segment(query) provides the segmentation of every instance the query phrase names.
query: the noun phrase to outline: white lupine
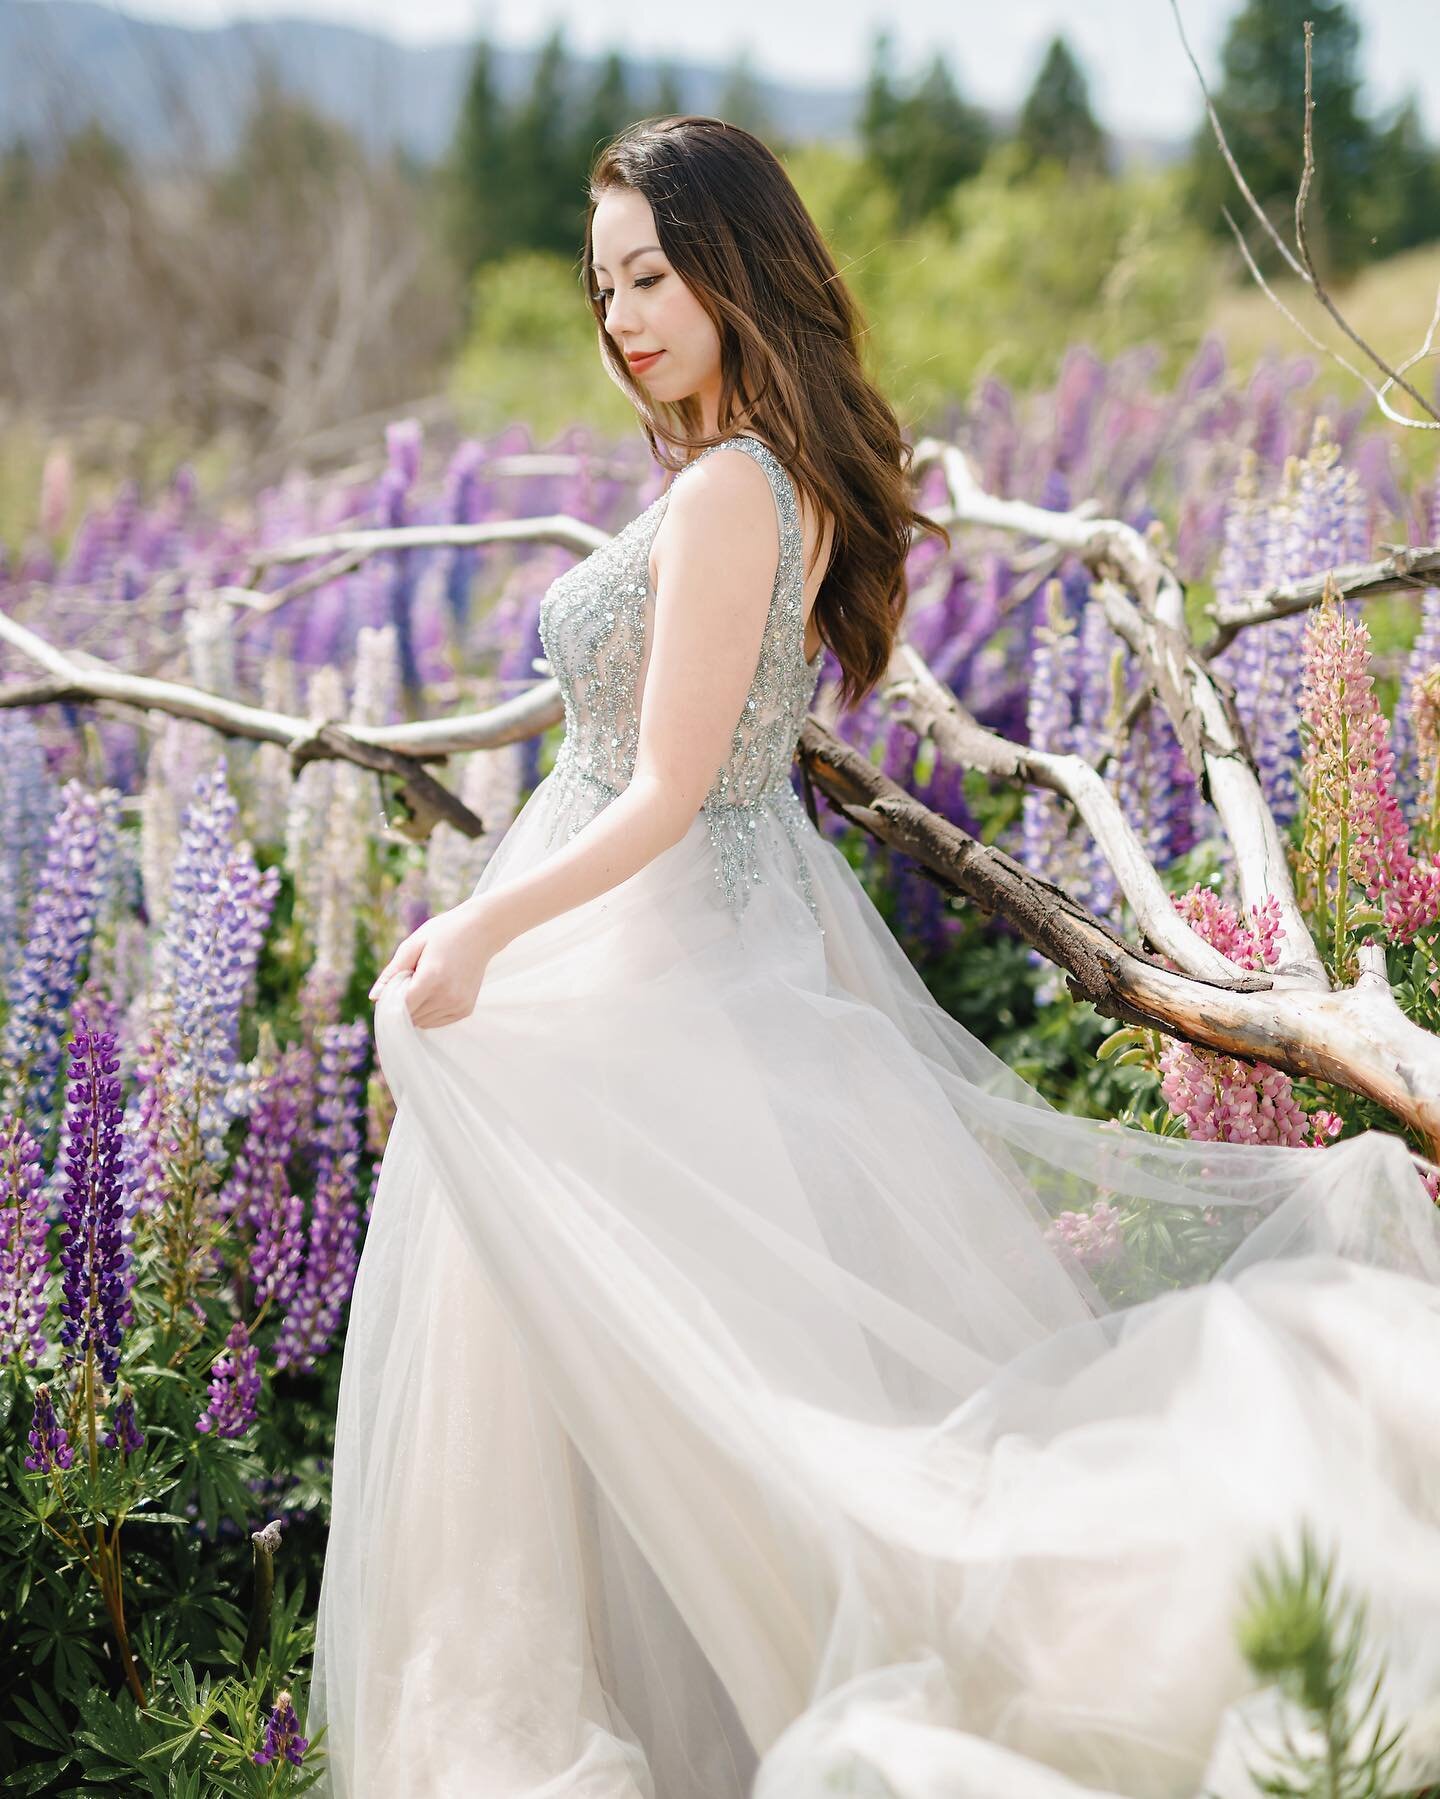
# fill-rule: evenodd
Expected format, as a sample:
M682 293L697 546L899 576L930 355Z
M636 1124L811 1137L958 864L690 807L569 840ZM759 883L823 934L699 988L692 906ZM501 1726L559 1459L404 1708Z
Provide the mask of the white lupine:
M520 801L522 766L520 744L507 744L494 749L473 752L465 758L459 785L460 799L483 820L485 831L479 839L468 838L448 824L438 823L430 835L426 866L426 898L430 914L446 910L469 897L506 829L515 817Z
M279 843L283 838L294 779L290 757L283 745L264 743L258 745L249 765L249 829L253 843ZM261 705L266 709L293 716L299 711L299 695L295 666L289 654L273 652L266 658L261 677Z
M295 889L297 914L305 927L311 930L320 910L320 887L329 821L334 801L336 775L340 765L331 759L306 763L292 783L286 817L285 852ZM316 670L309 679L307 694L307 716L314 722L344 720L347 715L344 682L338 670L327 666Z

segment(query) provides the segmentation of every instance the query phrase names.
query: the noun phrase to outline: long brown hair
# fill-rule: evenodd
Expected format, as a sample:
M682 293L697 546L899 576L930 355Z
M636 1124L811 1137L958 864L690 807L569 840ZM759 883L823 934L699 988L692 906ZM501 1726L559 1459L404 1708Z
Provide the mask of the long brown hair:
M885 673L907 601L906 560L916 525L951 542L946 529L913 507L908 470L913 455L891 407L861 368L862 317L801 197L774 154L753 134L716 118L686 115L638 121L604 148L591 171L581 277L613 378L632 399L653 454L664 467L677 470L698 450L730 434L738 418L768 441L813 506L834 518L832 555L813 609L817 630L841 665L840 704L857 705ZM703 437L699 402L692 396L674 405L650 399L605 328L603 304L593 298L593 216L601 195L615 188L634 189L650 202L664 255L714 321L722 347L718 437ZM675 460L659 444L683 453Z

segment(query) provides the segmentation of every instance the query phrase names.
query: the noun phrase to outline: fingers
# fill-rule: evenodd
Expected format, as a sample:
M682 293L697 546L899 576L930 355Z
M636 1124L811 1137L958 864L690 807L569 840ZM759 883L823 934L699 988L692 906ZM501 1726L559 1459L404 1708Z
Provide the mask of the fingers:
M373 1003L390 982L402 973L412 972L417 965L424 944L418 933L413 933L397 947L390 960L377 977L368 994Z

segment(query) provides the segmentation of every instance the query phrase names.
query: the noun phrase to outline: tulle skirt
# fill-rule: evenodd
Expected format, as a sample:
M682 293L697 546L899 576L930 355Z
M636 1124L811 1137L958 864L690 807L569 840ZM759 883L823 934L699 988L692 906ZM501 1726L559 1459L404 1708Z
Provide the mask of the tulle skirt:
M1024 1799L1248 1793L1241 1750L1272 1705L1241 1660L1234 1626L1247 1569L1308 1526L1367 1607L1391 1718L1406 1722L1416 1774L1440 1771L1440 1222L1400 1141L1374 1132L1322 1150L1195 1144L1060 1115L933 1001L839 850L802 820L818 927L789 832L767 813L744 913L722 903L705 820L629 881L518 938L491 961L472 1016L434 1031L412 1025L400 982L377 1005L377 1049L398 1103L351 1305L336 1426L333 1509L306 1731L327 1727L325 1793L336 1799L815 1799L841 1792L909 1799ZM539 862L583 816L543 779L486 865L482 890ZM1050 1224L1102 1197L1140 1218L1099 1285Z

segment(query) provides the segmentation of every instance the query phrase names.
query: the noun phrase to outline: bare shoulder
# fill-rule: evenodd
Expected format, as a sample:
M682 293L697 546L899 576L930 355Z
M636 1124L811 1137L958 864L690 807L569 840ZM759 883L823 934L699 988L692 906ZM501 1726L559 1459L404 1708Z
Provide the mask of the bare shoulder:
M665 513L655 537L651 557L658 573L668 553L723 556L733 574L774 574L779 557L779 540L774 501L768 476L750 453L728 445L712 451L694 465L681 470L672 483Z

